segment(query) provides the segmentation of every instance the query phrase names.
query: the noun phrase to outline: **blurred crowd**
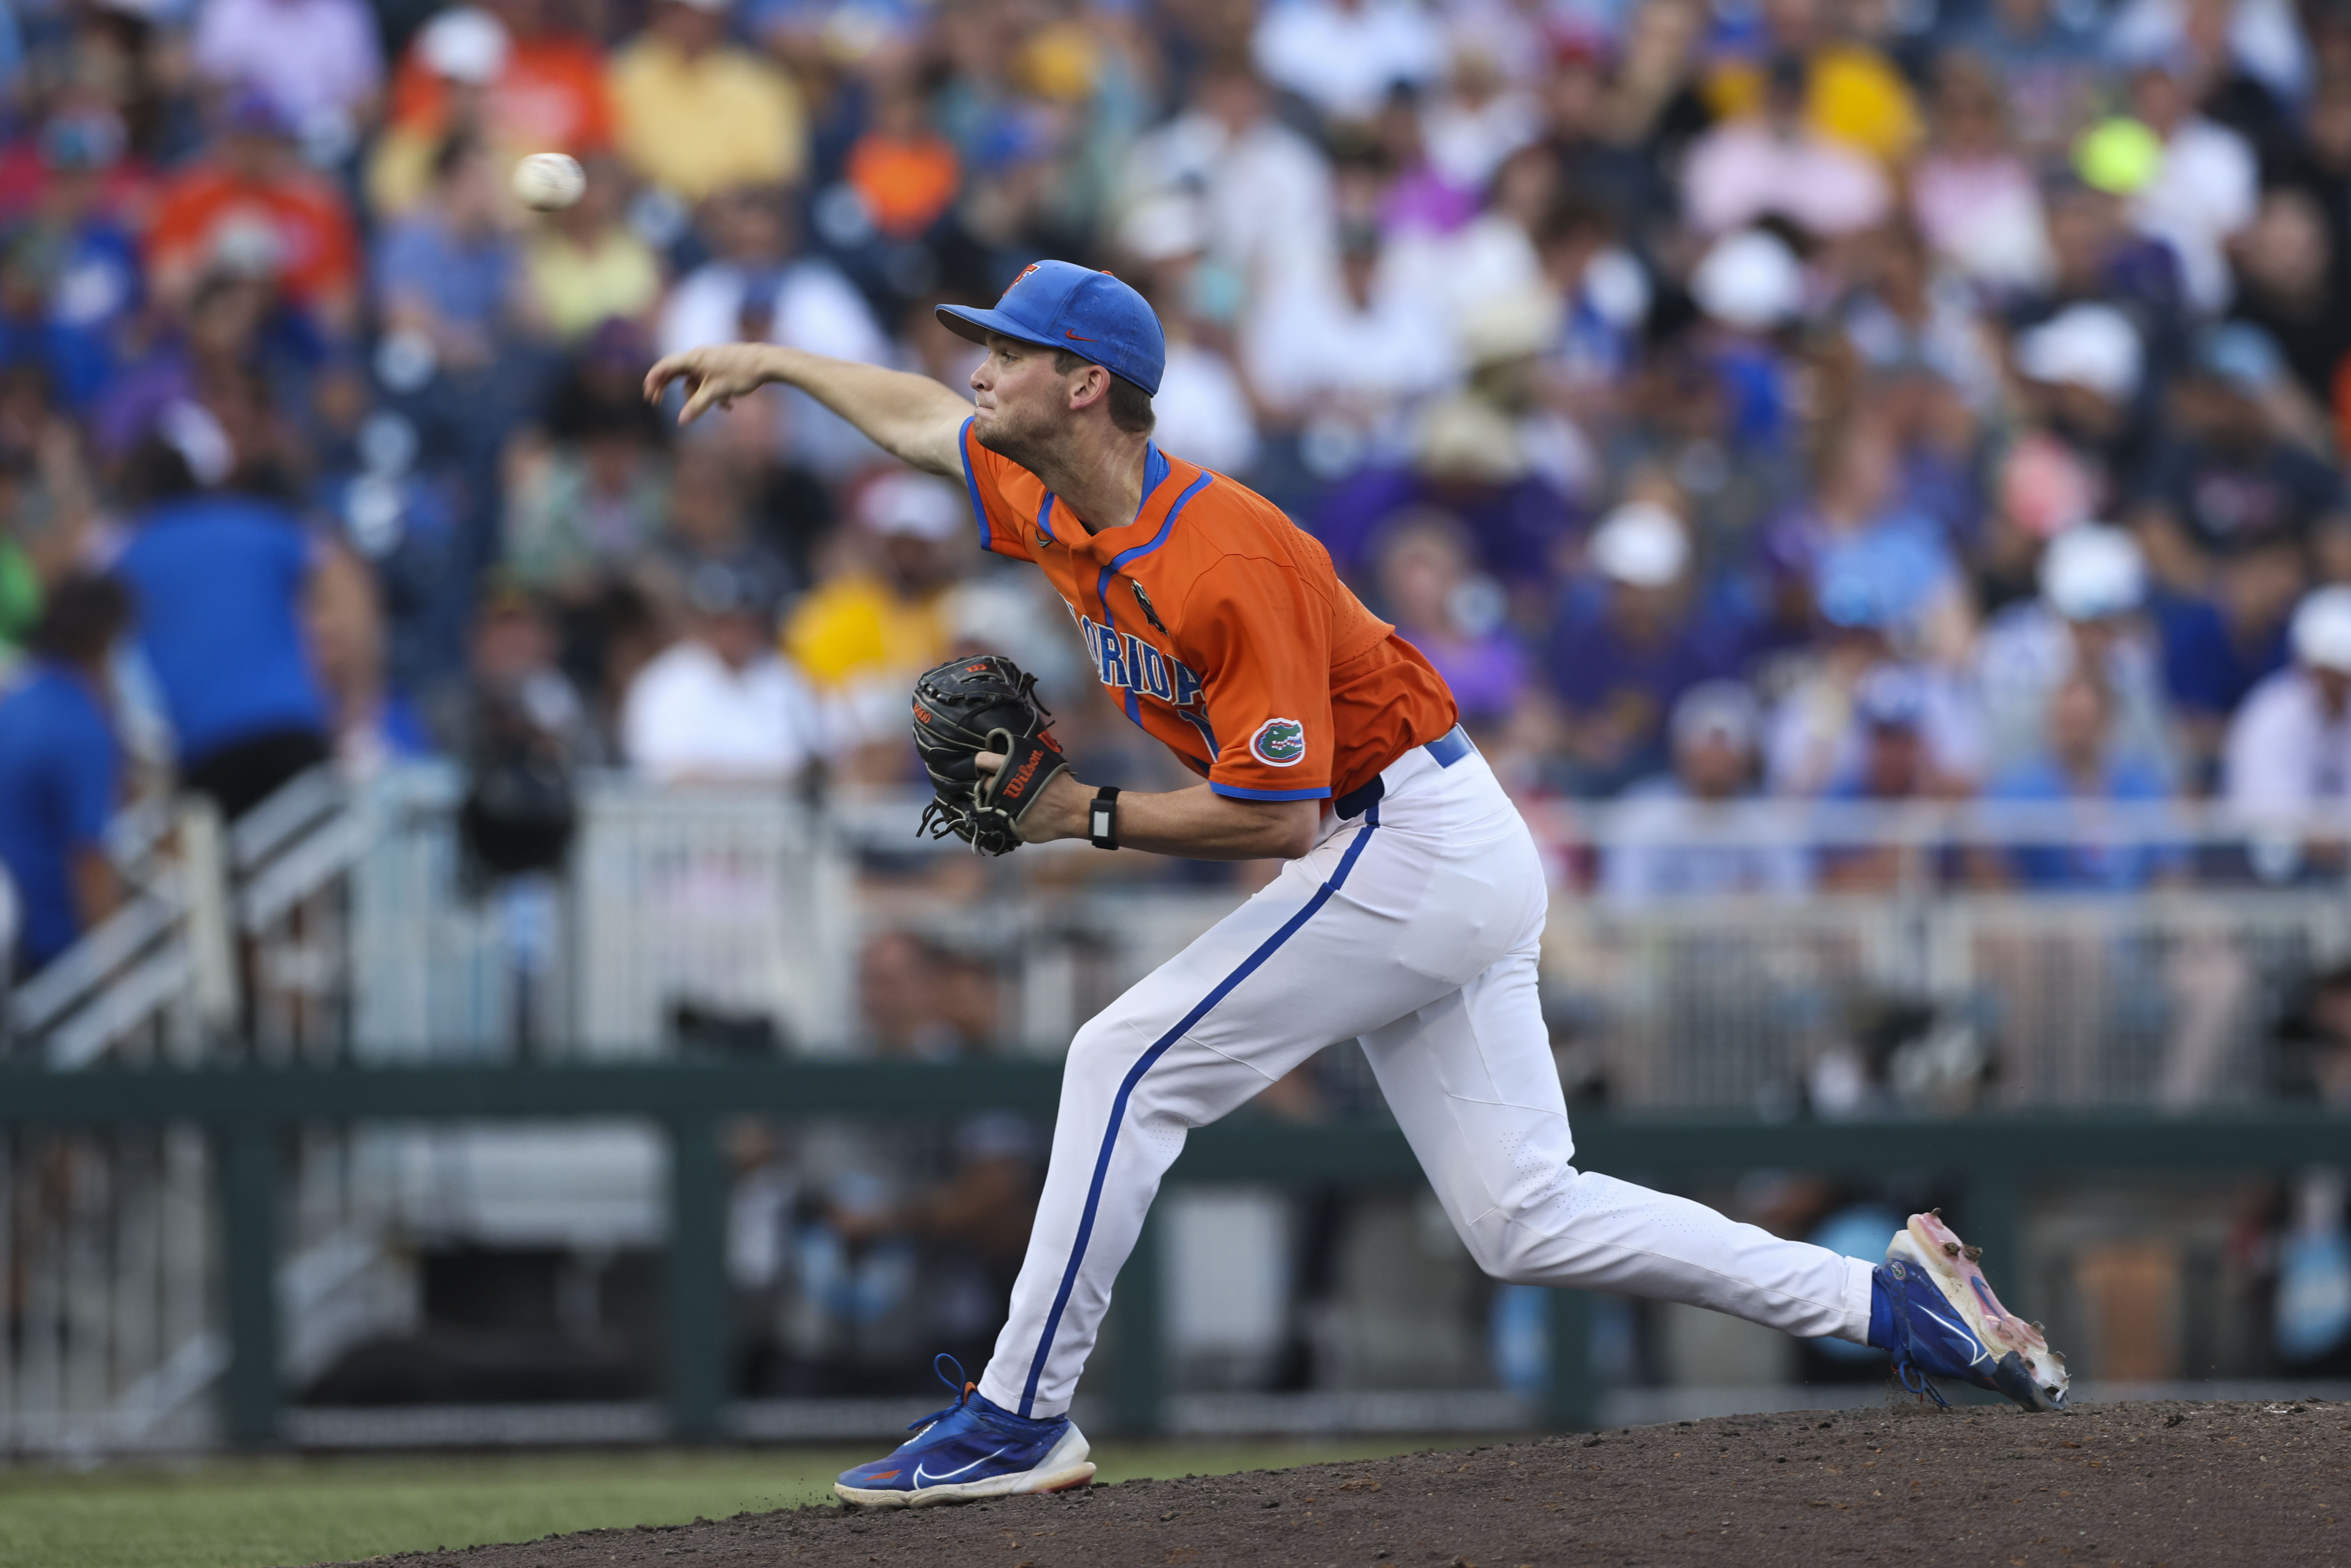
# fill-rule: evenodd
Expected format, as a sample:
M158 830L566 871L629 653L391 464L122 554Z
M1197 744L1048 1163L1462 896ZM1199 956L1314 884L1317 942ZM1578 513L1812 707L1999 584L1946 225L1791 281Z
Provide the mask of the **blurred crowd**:
M2351 791L2351 533L2338 457L2351 425L2351 9L2313 0L14 0L0 15L0 846L16 887L19 967L56 955L111 897L97 836L130 790L172 777L237 815L305 768L439 754L467 766L486 860L517 870L560 848L563 778L593 764L672 783L907 782L902 697L911 673L965 647L1004 650L1041 671L1081 769L1145 784L1168 765L1097 700L1043 584L982 559L957 489L901 470L806 397L774 390L684 433L637 392L657 352L753 338L964 380L976 350L935 324L939 301L986 302L1040 256L1109 267L1146 293L1168 327L1157 441L1277 499L1449 679L1479 743L1523 797L1625 798L1638 821L1733 798L2231 800L2294 810ZM1622 856L1598 876L1621 895L1875 885L1884 857L1729 851ZM2138 887L2173 873L2176 856L2060 847L1979 859L1970 874L2025 885ZM580 159L588 193L564 212L528 213L508 192L516 160L546 150Z

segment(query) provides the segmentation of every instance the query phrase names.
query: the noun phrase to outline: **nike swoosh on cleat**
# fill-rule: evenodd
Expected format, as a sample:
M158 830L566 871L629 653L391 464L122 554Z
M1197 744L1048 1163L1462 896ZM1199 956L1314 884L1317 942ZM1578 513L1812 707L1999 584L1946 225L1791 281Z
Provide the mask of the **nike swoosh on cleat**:
M917 1465L914 1477L914 1484L918 1487L925 1484L949 1480L1008 1451L1008 1448L1002 1448L954 1471L944 1472L936 1476L927 1476L921 1463Z
M1961 1325L1956 1324L1928 1308L1921 1306L1917 1310L1949 1329L1968 1342L1972 1348L1970 1365L1978 1362L1992 1363L1993 1359L1975 1335Z

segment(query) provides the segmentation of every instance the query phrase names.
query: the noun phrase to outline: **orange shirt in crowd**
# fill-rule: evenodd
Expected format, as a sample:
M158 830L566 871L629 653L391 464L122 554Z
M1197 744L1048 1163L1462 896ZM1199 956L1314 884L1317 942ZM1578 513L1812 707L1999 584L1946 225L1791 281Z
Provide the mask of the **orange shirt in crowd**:
M961 433L965 477L984 549L1039 563L1075 615L1094 671L1129 716L1224 795L1267 801L1328 798L1358 789L1412 747L1440 737L1457 723L1456 705L1442 679L1420 653L1372 614L1338 579L1326 550L1269 501L1229 479L1148 449L1143 503L1132 522L1090 534L1026 468L980 445L968 421Z
M927 230L955 198L960 184L960 164L951 143L935 135L906 140L870 131L852 146L845 164L848 180L862 197L877 228L895 238L912 238Z
M162 189L147 238L149 267L160 279L192 282L208 265L223 235L237 225L266 228L274 237L278 279L289 297L307 308L348 303L360 280L360 251L352 223L340 195L330 183L306 172L291 172L259 181L248 181L224 168L199 165L172 179Z
M486 135L496 147L527 152L559 151L578 154L605 150L612 141L613 123L603 58L593 44L573 36L552 34L514 39L504 71L486 90ZM437 138L445 129L449 88L411 51L397 69L392 90L390 122L395 128Z

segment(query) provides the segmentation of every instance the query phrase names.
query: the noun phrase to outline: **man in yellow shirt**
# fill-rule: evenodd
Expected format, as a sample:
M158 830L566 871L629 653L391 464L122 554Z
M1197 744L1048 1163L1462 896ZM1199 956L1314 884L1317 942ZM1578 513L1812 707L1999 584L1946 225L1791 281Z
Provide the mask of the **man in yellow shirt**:
M1821 0L1766 0L1763 23L1772 55L1800 58L1804 65L1805 121L1817 133L1895 165L1906 162L1923 137L1923 125L1915 97L1896 67L1865 39L1835 36L1826 25ZM1759 60L1738 60L1717 67L1705 84L1703 98L1719 119L1736 119L1762 112L1768 64Z
M944 481L922 473L888 473L868 484L856 507L861 533L841 542L850 553L843 570L810 591L793 611L781 632L784 648L817 687L829 735L853 779L873 782L898 781L906 772L905 693L914 674L949 655L950 631L944 602L969 559L963 546L972 534L961 494Z
M621 153L645 177L691 203L733 185L779 185L798 183L806 166L806 131L803 103L787 75L726 37L730 0L655 0L647 28L611 61L610 84Z

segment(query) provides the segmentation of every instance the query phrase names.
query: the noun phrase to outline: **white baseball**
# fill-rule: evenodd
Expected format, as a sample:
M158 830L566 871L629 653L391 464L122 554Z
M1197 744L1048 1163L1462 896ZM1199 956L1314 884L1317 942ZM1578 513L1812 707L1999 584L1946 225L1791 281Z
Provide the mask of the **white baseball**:
M587 188L584 170L574 158L561 153L543 152L523 157L514 171L512 184L516 196L527 206L538 211L553 211L567 208L578 202Z

